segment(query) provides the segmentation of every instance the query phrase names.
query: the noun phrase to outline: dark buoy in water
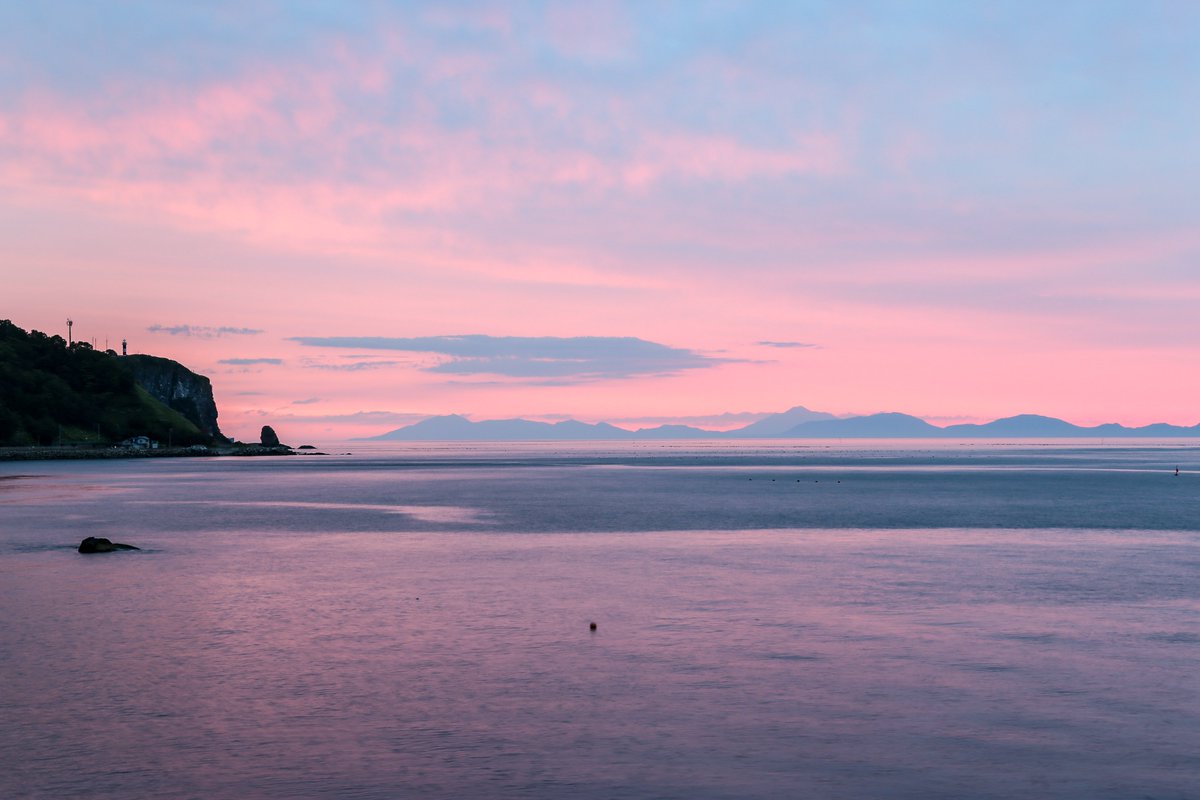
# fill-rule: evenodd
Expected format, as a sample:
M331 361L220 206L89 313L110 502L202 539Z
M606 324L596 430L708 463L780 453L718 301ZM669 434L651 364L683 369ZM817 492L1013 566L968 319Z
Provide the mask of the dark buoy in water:
M597 623L595 622L590 622L589 627L590 631L595 632L597 629Z

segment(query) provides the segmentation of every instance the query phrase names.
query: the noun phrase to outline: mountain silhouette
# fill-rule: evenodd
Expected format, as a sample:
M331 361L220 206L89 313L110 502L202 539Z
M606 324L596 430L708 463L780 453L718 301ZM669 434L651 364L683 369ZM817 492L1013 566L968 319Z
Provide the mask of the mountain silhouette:
M949 438L972 439L1017 438L1168 438L1200 436L1200 426L1185 427L1160 423L1134 428L1112 423L1091 427L1078 426L1056 418L1033 414L1022 414L982 424L958 424L939 428L913 415L891 412L843 418L798 406L733 431L711 431L684 425L663 425L631 431L603 422L594 424L571 420L551 423L519 419L472 421L461 415L434 416L417 423L361 440L370 441L606 441L777 438Z
M871 415L839 419L818 420L799 424L781 433L779 438L925 438L943 435L943 430L917 417L899 413L880 413Z
M785 412L773 414L727 434L733 437L775 437L783 435L789 430L801 424L816 421L837 419L833 414L809 410L803 406L796 406Z

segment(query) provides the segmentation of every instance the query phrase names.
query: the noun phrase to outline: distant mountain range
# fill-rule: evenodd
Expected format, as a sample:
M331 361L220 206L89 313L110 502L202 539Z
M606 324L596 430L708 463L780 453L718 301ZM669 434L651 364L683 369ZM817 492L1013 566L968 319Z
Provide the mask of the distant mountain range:
M954 438L969 439L1026 438L1135 438L1200 437L1200 425L1185 427L1160 423L1132 428L1113 423L1090 427L1077 426L1057 418L1027 414L1000 419L984 424L961 424L937 427L917 417L900 413L885 413L844 418L798 406L785 412L774 414L737 430L712 431L684 425L664 425L631 431L602 422L593 424L570 420L554 423L515 419L474 422L460 415L436 416L362 441L569 441L582 440L605 441L709 439L810 438Z

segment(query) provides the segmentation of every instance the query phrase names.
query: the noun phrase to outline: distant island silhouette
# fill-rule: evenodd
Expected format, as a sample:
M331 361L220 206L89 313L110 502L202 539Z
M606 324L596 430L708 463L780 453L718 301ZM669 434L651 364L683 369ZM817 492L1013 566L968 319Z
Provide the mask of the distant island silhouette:
M883 413L843 418L797 406L785 412L774 414L737 430L715 431L684 425L664 425L632 431L604 422L591 424L573 420L551 423L520 419L472 421L461 415L436 416L377 436L360 438L356 441L596 441L795 438L800 439L841 439L900 438L931 439L1063 438L1171 438L1200 437L1200 425L1189 427L1160 423L1133 428L1114 423L1089 427L1079 426L1057 418L1033 414L1021 414L982 424L957 424L939 427L915 416L901 413Z

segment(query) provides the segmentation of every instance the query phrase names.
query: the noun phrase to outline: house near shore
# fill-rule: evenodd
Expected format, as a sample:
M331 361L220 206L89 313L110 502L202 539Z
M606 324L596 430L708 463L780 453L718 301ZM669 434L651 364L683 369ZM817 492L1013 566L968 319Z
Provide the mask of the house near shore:
M159 441L150 439L148 436L140 435L128 438L120 442L120 446L135 449L157 449L159 446Z

